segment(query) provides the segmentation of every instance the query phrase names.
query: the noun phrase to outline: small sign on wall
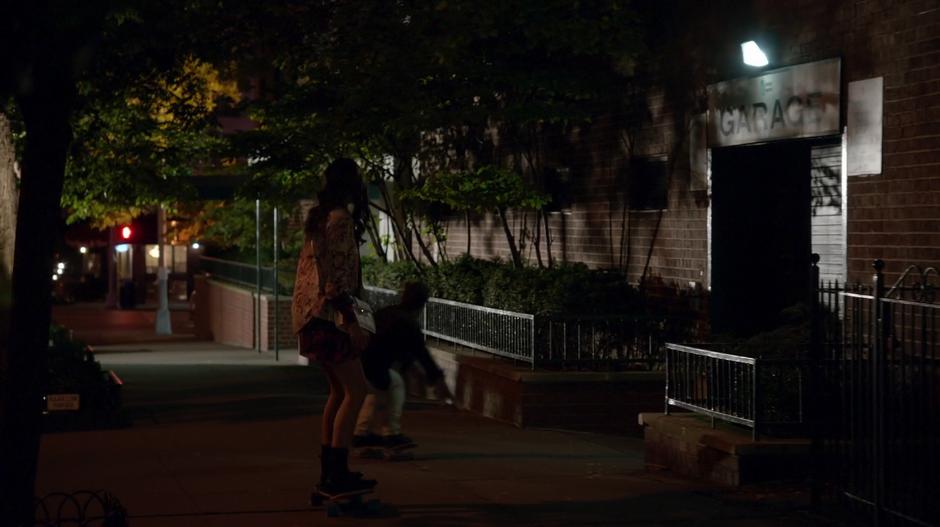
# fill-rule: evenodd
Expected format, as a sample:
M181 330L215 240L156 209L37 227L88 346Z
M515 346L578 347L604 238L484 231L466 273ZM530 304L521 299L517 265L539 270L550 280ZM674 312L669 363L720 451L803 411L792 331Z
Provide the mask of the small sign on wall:
M80 394L50 394L46 396L47 407L47 411L74 411L80 409Z
M847 175L852 176L881 174L882 167L883 77L878 77L848 83L847 124L847 145L846 149L847 163Z

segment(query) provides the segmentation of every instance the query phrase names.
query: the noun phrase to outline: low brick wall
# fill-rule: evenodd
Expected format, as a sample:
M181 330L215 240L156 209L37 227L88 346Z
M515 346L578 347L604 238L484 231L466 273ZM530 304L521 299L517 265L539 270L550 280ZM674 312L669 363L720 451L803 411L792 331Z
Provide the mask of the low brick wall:
M639 435L638 414L662 408L664 375L659 372L533 372L497 359L474 357L459 357L455 394L458 406L479 414L522 427L556 428Z
M254 318L253 295L250 290L226 284L200 276L195 276L194 318L196 325L196 334L202 338L225 344L247 348L254 348Z
M273 351L275 339L275 318L277 319L277 337L281 350L297 348L297 339L292 330L291 297L280 296L277 303L279 307L277 317L275 317L275 303L273 295L262 295L261 308L262 315L261 324L261 339L263 351Z
M256 295L254 290L221 282L196 275L195 280L194 310L193 315L196 327L196 333L199 338L246 348L254 348L256 331L255 303ZM296 351L298 345L291 326L291 297L280 296L278 302L279 306L277 320L280 349ZM260 331L262 351L274 351L275 304L273 295L261 295L261 310Z
M728 486L737 486L749 483L805 478L809 472L809 459L810 443L808 439L796 438L790 439L764 438L754 441L749 430L722 423L713 428L707 418L691 413L682 413L667 415L661 413L642 413L638 419L644 430L645 455L647 466L657 468L665 468L677 474Z

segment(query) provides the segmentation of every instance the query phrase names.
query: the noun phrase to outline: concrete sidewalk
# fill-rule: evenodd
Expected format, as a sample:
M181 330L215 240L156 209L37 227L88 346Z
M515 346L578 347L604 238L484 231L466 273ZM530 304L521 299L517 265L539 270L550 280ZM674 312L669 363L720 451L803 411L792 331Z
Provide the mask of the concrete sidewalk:
M120 374L125 383L125 405L132 425L124 429L51 434L42 439L38 493L102 488L114 494L129 511L132 526L273 526L358 524L423 526L701 525L781 526L813 524L813 518L795 509L791 499L754 500L754 491L725 491L644 469L641 439L543 430L522 430L430 403L410 402L404 420L405 431L420 443L414 462L351 461L353 467L380 481L376 496L397 508L399 516L385 519L327 518L323 510L308 507L308 494L318 473L319 412L326 396L326 385L317 368L296 367L288 356L277 364L271 355L206 343L135 344L97 347L99 362Z
M159 343L189 341L195 341L195 330L190 311L178 305L171 306L170 315L173 334L162 336L155 335L156 308L143 306L139 308L126 310L106 308L103 302L98 303L80 303L65 305L54 305L52 311L52 321L72 330L75 338L93 346L129 343Z

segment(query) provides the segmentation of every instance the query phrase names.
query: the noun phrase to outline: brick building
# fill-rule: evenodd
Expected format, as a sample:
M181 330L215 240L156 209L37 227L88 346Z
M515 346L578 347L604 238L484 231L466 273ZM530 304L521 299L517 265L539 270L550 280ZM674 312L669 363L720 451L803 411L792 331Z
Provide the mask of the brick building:
M625 269L633 281L652 276L681 286L711 289L713 313L738 309L759 289L775 288L777 299L755 309L775 310L799 298L811 252L820 253L823 278L853 281L868 280L872 258L884 259L889 282L910 264L933 265L940 261L940 0L756 0L732 2L666 2L662 7L663 27L652 37L651 52L637 88L638 111L624 116L599 115L591 124L567 130L541 147L558 209L546 215L551 248L545 241L545 226L534 212L517 212L509 218L529 260L535 260L534 231L539 225L541 257L556 261L583 262L593 267ZM466 251L468 234L474 257L509 256L500 222L494 217L471 218L470 230L462 217L448 221L447 251L452 256ZM767 53L769 65L759 68L742 65L741 43L754 39Z

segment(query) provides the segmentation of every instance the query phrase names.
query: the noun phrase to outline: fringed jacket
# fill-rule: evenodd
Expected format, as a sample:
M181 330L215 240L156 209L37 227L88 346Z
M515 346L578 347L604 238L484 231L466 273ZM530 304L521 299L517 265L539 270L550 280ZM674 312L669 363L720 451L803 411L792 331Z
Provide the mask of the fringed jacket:
M341 326L352 312L345 307L349 306L350 295L358 296L361 289L360 260L354 233L353 220L347 210L337 208L330 212L313 234L306 233L303 247L298 260L292 303L292 314L293 332L298 333L312 318L319 318Z

